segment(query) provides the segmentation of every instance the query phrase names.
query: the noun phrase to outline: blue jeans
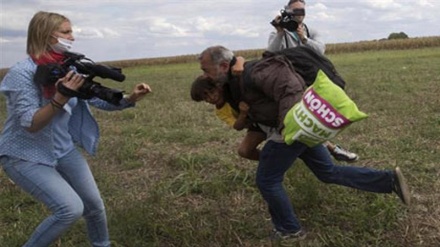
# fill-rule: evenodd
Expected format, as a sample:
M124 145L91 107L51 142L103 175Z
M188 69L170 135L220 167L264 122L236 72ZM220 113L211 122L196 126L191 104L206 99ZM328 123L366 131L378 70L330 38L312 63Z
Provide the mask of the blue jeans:
M333 164L328 151L322 144L311 148L299 142L295 142L291 145L268 141L263 148L260 157L256 178L257 185L265 201L267 202L273 225L279 231L287 233L295 232L301 229L301 225L295 215L292 204L282 184L285 172L291 167L297 157L301 158L307 166L314 174L322 182L342 185L366 191L380 193L392 193L392 171L381 171L368 168L345 166L338 166Z
M11 180L37 200L45 204L53 214L48 217L40 223L24 246L27 247L44 247L48 246L56 240L63 233L79 219L84 216L87 225L88 235L93 247L105 247L110 245L105 208L93 176L87 163L82 154L75 149L62 158L58 160L58 164L54 167L34 163L15 158L2 156L0 161L3 165L4 170Z

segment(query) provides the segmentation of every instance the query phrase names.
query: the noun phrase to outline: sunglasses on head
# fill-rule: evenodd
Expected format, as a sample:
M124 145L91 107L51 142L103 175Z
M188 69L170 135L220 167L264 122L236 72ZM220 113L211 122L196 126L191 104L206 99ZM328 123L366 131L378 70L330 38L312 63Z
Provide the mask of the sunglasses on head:
M290 0L288 4L289 5L293 3L298 2L305 3L305 0Z

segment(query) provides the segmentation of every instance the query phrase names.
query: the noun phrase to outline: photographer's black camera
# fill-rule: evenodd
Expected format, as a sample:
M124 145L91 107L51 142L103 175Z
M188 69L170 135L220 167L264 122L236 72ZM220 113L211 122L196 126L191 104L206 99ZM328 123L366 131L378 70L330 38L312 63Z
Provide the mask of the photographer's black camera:
M289 31L293 32L297 30L299 24L296 19L296 17L305 15L305 10L303 9L295 9L291 10L287 8L280 11L281 15L280 21L278 23L276 20L272 20L271 23L274 27L281 27L286 29Z
M119 105L120 101L123 97L123 91L102 86L100 83L93 81L94 77L98 76L104 79L108 78L120 82L125 81L125 75L121 73L121 69L115 67L104 65L96 64L91 60L87 58L82 54L69 52L64 53L66 59L60 64L53 63L55 64L38 65L34 78L35 84L44 86L53 85L60 79L64 77L68 72L72 70L82 75L85 80L82 86L76 91L70 89L66 87L61 83L56 84L58 91L64 95L71 97L77 97L83 99L89 99L95 97L99 98L115 105Z

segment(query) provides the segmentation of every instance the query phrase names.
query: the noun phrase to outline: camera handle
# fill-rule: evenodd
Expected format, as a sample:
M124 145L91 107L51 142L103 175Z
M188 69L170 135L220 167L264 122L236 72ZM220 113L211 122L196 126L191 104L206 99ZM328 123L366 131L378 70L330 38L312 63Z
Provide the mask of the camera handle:
M76 97L82 99L90 99L94 96L90 95L77 91L73 90L63 85L65 84L61 83L58 83L57 86L57 91L63 95L67 97Z

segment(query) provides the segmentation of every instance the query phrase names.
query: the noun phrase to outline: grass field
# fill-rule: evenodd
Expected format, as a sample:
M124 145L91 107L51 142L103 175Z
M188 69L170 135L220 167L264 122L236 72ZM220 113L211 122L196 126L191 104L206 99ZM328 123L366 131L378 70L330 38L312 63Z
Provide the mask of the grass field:
M244 133L229 129L214 116L212 107L204 103L191 102L189 88L192 81L200 72L197 62L181 63L130 67L123 69L128 79L123 83L102 81L106 86L122 88L128 91L137 82L144 81L150 84L153 90L136 108L120 112L94 112L101 128L101 140L98 156L88 158L106 204L112 243L114 247L160 247L185 246L198 247L271 246L268 237L271 226L266 206L254 184L256 163L239 158L235 150ZM440 245L440 46L420 49L371 51L333 54L328 55L348 83L347 92L363 111L369 114L369 118L352 125L334 140L360 155L361 159L355 165L387 170L399 164L406 176L412 192L412 205L406 208L394 194L374 194L319 182L299 159L287 173L285 184L301 222L309 232L307 239L296 245L319 247L327 246L342 247L374 246L381 247L435 247ZM48 213L44 207L10 183L4 173L0 171L0 246L10 247L21 246L36 226ZM80 221L59 240L58 247L88 247L84 222ZM0 97L0 128L5 118L5 101Z

